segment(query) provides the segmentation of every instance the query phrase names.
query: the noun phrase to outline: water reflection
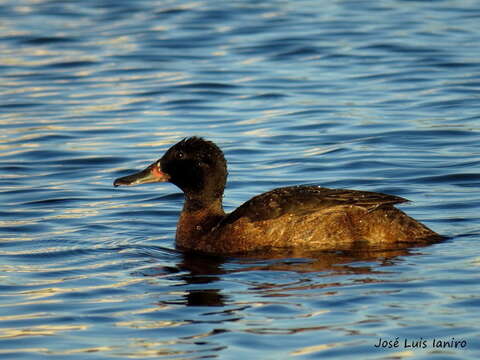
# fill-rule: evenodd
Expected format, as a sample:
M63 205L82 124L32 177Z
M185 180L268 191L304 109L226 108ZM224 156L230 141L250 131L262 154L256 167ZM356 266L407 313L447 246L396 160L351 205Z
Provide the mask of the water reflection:
M182 274L179 279L183 280L185 284L189 285L204 284L211 284L221 280L221 275L226 273L223 265L227 259L220 257L207 255L205 256L192 253L183 253L181 256L181 261L177 263L177 267L174 271L182 271ZM186 290L185 295L183 295L183 299L178 302L188 306L223 306L227 300L227 296L222 294L220 289L208 287L208 288Z
M318 277L330 278L341 275L355 274L364 276L356 279L356 282L367 283L384 281L374 277L363 277L367 275L376 275L388 272L388 267L394 264L400 256L408 256L414 253L411 249L380 250L376 249L361 249L357 251L341 252L309 252L307 258L305 252L295 252L305 257L295 257L289 256L285 258L285 253L280 253L275 256L269 252L268 257L262 257L259 253L256 257L232 258L192 253L182 253L176 267L165 267L158 274L158 269L149 275L157 276L166 272L179 275L174 278L182 283L174 285L181 287L184 292L181 299L161 303L191 306L226 306L231 300L227 291L212 285L223 281L228 274L268 271L303 273L317 273ZM311 283L293 282L285 283L257 282L248 288L255 292L279 297L289 296L289 292L342 286L341 282L325 282ZM208 285L198 287L194 285Z

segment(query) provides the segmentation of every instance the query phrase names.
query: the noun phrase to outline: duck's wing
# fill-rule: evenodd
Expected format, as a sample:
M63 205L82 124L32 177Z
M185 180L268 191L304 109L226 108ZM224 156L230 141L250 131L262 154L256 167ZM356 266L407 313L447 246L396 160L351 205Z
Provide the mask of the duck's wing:
M243 217L247 217L252 221L257 221L273 219L286 214L290 214L300 216L332 207L342 205L353 205L363 207L369 209L374 209L386 205L392 205L409 201L406 199L396 196L373 192L341 189L332 189L315 186L294 186L288 187L278 188L254 197L226 216L222 222L224 224L230 224Z

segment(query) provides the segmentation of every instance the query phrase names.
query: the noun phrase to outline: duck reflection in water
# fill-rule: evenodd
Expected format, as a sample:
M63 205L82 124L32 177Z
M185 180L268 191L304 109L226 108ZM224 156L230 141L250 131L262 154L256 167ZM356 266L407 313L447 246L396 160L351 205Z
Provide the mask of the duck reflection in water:
M343 284L337 281L329 281L332 277L351 274L367 276L358 278L357 282L384 282L370 275L388 272L388 267L397 263L399 256L407 256L415 254L410 249L385 250L375 250L370 248L351 252L327 252L323 251L319 252L302 253L303 257L285 257L285 252L279 253L275 258L270 251L264 254L258 253L256 257L249 256L243 257L229 257L209 255L203 255L193 252L187 252L179 253L180 257L176 267L155 267L155 271L149 272L151 276L165 276L165 272L172 274L175 281L181 280L183 284L175 285L181 287L184 294L177 300L160 302L164 304L172 304L190 306L223 306L232 302L227 290L211 285L228 278L228 274L264 271L289 271L297 273L318 273L318 279L322 278L328 281L315 283L298 283L298 279L286 284L282 283L274 284L267 282L263 283L256 280L251 283L250 290L262 294L274 294L281 297L291 295L292 291L297 291L338 287L344 285L351 285L350 282ZM206 284L205 288L201 289L201 284ZM361 267L357 264L362 261ZM189 289L192 285L195 289ZM290 256L301 254L297 253Z

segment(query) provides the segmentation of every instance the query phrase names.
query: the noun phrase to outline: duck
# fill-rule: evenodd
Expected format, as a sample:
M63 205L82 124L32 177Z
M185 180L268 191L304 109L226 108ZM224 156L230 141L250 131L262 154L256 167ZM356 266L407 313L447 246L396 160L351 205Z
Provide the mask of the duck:
M227 179L227 162L221 149L214 142L196 136L183 139L168 149L162 157L143 170L130 175L118 178L114 182L114 186L131 186L150 183L169 182L177 186L184 194L184 202L177 225L175 242L176 248L182 251L221 255L242 254L263 251L278 251L296 249L312 251L338 251L369 247L382 249L397 248L402 245L410 246L438 241L443 237L394 206L406 202L407 198L369 191L327 188L322 186L306 185L280 187L253 197L228 214L223 210L223 197Z

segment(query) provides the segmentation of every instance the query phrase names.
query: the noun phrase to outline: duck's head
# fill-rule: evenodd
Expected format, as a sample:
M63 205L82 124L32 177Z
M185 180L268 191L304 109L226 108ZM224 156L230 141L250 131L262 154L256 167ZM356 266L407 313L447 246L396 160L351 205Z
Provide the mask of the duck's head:
M184 139L173 146L158 160L143 170L137 173L116 179L113 186L129 186L148 183L161 182L170 182L176 185L185 193L187 200L199 201L203 203L212 201L216 199L221 199L225 187L227 174L226 161L222 151L213 142L197 137L193 137Z

